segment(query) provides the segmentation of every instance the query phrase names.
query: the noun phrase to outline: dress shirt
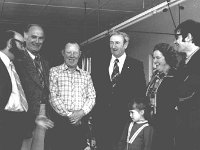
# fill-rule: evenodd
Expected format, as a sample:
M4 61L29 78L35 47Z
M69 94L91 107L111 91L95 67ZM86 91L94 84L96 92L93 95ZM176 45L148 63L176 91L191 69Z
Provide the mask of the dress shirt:
M6 106L5 105L5 110L12 111L20 112L25 111L21 103L20 98L19 92L16 82L16 80L12 72L10 63L11 63L10 59L3 53L0 50L0 57L5 65L7 69L11 79L12 87L12 91L10 97Z
M185 64L187 64L192 57L199 49L199 46L194 52L193 51L191 55L190 53L190 55L186 57Z
M120 61L117 63L119 67L119 73L121 73L123 67L126 57L126 53L124 53L121 57L117 58L112 55L112 56L109 67L109 72L110 78L111 80L111 77L113 70L115 62L115 59L118 59Z
M33 60L34 60L36 56L33 54L28 50L27 51L28 53Z
M69 70L66 64L65 63L61 65L54 67L50 69L50 102L52 106L56 112L63 116L68 116L70 115L72 111L79 110L83 110L85 114L89 113L93 107L95 103L96 94L91 77L89 73L77 67L77 69L73 72Z

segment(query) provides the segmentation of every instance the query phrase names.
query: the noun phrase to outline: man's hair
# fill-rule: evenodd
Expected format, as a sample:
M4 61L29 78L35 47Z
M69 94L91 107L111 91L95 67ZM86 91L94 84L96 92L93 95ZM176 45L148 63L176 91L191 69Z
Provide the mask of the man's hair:
M6 30L8 31L0 31L0 50L2 50L7 47L7 44L10 39L14 38L15 33L11 30Z
M43 27L41 25L37 24L30 24L26 25L26 26L24 30L25 33L29 32L30 28L34 26L41 28L43 31L44 33Z
M76 45L78 48L81 55L81 51L80 46L77 42L71 41L69 42L67 42L64 47L61 51L62 53L66 51L65 50L66 46L71 45Z
M127 34L124 32L116 31L114 31L110 33L110 37L114 35L121 35L123 37L124 41L124 43L130 44L129 43L130 38L129 38L128 34Z
M200 46L200 23L190 19L188 20L187 20L178 25L176 29L175 30L175 35L179 30L180 32L180 33L183 37L183 41L188 35L189 32L192 36L192 41L196 46Z
M160 51L165 58L166 63L170 66L170 67L175 68L178 62L177 57L176 52L173 47L169 44L165 43L159 43L157 44L156 44L153 50L153 52L157 50Z

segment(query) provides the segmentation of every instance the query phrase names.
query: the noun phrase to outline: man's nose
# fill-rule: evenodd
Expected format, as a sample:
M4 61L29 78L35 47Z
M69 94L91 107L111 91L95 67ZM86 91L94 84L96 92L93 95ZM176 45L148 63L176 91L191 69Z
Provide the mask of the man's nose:
M112 48L115 48L116 46L115 42L113 45L112 43Z
M177 44L177 39L175 39L174 42L174 44Z
M36 43L39 43L39 38L36 38Z

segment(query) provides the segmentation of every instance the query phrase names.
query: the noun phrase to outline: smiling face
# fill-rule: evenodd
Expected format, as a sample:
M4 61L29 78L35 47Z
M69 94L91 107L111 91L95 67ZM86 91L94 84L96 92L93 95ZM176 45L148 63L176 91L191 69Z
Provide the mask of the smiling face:
M65 63L70 69L76 69L77 65L78 65L78 61L80 57L81 53L80 50L80 46L79 48L78 44L74 43L68 43L65 47L65 48L62 52L62 53L64 57Z
M158 50L155 50L153 53L153 65L157 71L158 70L160 72L164 72L169 66L166 62L165 58L162 53Z
M38 53L36 52L40 51L41 48L43 44L44 40L44 33L42 28L38 26L34 25L36 26L31 26L28 31L28 33L27 31L24 35L26 44L26 48L31 52L34 53Z
M114 56L117 58L118 58L124 54L125 53L125 49L126 49L128 45L127 46L127 42L125 43L124 44L124 39L122 35L112 35L110 38L110 46L111 52L113 55Z

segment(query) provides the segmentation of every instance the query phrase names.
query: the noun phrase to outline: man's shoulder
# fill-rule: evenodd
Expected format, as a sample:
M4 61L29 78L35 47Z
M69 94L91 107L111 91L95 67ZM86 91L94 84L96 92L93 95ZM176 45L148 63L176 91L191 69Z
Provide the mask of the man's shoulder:
M50 71L58 71L62 69L63 67L63 63L62 65L54 66L50 68Z
M79 69L80 73L85 76L90 76L90 72L86 71L82 69Z
M141 65L142 63L143 62L135 58L128 56L126 58L127 63L128 63L132 65Z

